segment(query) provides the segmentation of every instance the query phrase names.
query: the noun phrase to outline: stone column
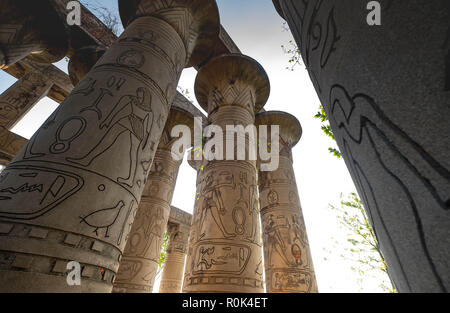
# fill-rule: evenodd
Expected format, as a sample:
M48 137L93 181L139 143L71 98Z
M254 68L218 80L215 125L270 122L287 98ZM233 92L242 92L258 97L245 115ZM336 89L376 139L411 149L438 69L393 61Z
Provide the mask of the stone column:
M170 237L165 260L161 279L159 293L180 293L183 281L183 277L185 265L188 242L192 216L190 214L172 206L169 219L168 228L168 232Z
M123 251L170 108L176 93L177 82L184 67L195 64L208 55L208 48L217 36L219 25L217 5L213 0L171 1L169 7L164 1L119 1L125 32L82 80L55 112L43 125L0 176L0 252L4 261L1 266L0 291L110 291L119 265L118 261ZM66 280L66 266L68 261L78 261L82 268L82 286L68 286Z
M400 1L380 0L381 25L368 26L367 17L372 21L376 9L366 9L369 1L313 0L307 1L275 0L281 13L286 19L298 45L304 62L330 121L332 130L365 208L374 228L390 274L399 292L450 292L450 160L449 156L450 134L450 45L449 34L450 4L446 1L432 1L422 0Z
M238 162L235 153L234 160L204 160L201 179L198 183L198 195L196 199L189 250L191 254L188 273L182 292L263 292L263 282L262 277L263 269L259 217L259 202L256 181L256 161L249 160L248 155ZM210 122L225 131L227 125L253 126L255 115L267 101L270 89L268 77L260 65L251 58L241 55L224 55L215 58L199 70L195 85L195 94L201 106L208 111ZM218 133L216 138L210 139L205 146L205 154L209 154L207 147L213 140L219 145L227 141L236 142L234 137L221 140ZM248 136L244 142L246 151L250 150ZM216 144L216 153L220 150Z
M192 265L193 263L193 247L191 244L191 242L195 236L195 228L193 219L196 215L197 203L200 199L200 191L203 171L203 167L202 153L201 147L194 147L190 152L190 158L188 158L188 164L197 172L196 179L196 188L194 208L189 235L188 250L187 249L186 265L184 270L182 292L185 292L185 286L190 282L191 272L194 269ZM197 158L193 157L197 154Z
M59 61L66 55L69 45L67 31L68 26L65 17L65 13L59 5L53 0L32 1L24 0L1 0L0 5L1 9L0 14L0 69L4 69L28 56L35 61L42 63L53 63Z
M103 46L89 46L78 49L70 59L68 66L68 70L70 79L73 85L76 86L82 79L95 65L104 54L107 50L107 48Z
M293 167L292 147L296 145L301 138L302 130L299 121L293 116L285 112L270 111L256 114L255 126L267 125L270 133L271 125L279 125L280 135L279 167L273 171L259 171L259 187L261 210L261 218L263 237L266 285L266 291L270 293L311 293L318 292L316 280L303 216Z
M179 169L184 153L178 155L174 159L172 148L175 138L170 137L170 132L175 125L186 125L193 131L193 116L189 113L172 107L161 141L156 152L152 167L142 196L126 246L114 284L113 292L140 293L151 293L158 268L163 241L171 209L171 203Z

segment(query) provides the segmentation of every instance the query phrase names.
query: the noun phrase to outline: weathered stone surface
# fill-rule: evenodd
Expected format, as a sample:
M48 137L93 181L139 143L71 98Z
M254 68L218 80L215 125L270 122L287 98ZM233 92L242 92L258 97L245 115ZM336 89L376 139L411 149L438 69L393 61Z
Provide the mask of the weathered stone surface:
M160 293L180 293L183 281L183 276L188 242L192 216L190 214L172 206L168 224L169 242L166 253L166 257L160 283Z
M172 154L172 146L175 140L169 135L174 125L185 125L193 129L193 116L187 112L172 108L164 130L163 136L156 152L148 179L145 183L145 188L133 223L115 282L113 292L120 292L135 293L139 292L146 293L152 292L154 280L158 270L158 266L162 244L171 209L171 203L180 165L182 161L182 156L178 155L176 160Z
M61 11L55 7L52 0L35 1L19 0L2 0L0 3L1 10L0 15L0 69L4 69L22 59L28 56L37 62L48 63L56 62L63 58L66 54L68 49L67 24Z
M197 183L197 193L191 231L185 279L182 292L263 292L262 274L263 270L259 215L259 201L256 180L256 162L246 159L242 161L212 160L203 162L203 170L199 171ZM200 69L195 84L195 93L200 105L208 111L210 122L226 130L225 125L253 125L255 115L267 101L270 87L267 75L260 65L251 58L238 54L218 56ZM248 141L245 147L248 151Z
M148 11L153 16L144 16L146 12L132 21L118 41L112 46L65 100L2 173L0 177L0 221L13 224L17 228L40 226L59 234L61 241L45 239L38 245L24 235L20 237L9 234L1 237L0 250L13 257L20 253L47 259L49 264L58 260L72 260L80 262L83 266L96 267L95 276L90 279L82 279L81 287L77 290L106 292L112 290L112 283L119 267L118 259L125 247L126 241L168 114L176 93L176 86L182 70L189 62L189 57L196 48L197 39L219 30L219 19L212 23L212 19L218 16L216 4L211 0L203 15L191 14L189 3L198 10L197 1L184 2L181 8L170 8L161 15L157 14L164 6ZM41 269L32 266L27 272L20 271L10 265L2 266L3 273L0 277L0 291L74 291L67 285L65 276L52 273L51 268ZM64 233L72 233L82 236L79 245L75 247L63 245ZM203 23L195 18L207 16L209 29L205 32L195 27ZM104 245L102 252L90 249L95 241L101 241ZM140 8L149 7L158 1L140 1ZM176 21L180 22L176 28L170 25Z
M450 161L449 157L450 127L448 120L450 114L450 46L449 33L450 6L448 1L409 0L405 1L380 0L382 26L370 26L365 22L368 14L367 1L313 0L303 1L279 0L279 4L295 38L312 81L329 118L332 129L349 170L375 230L391 276L399 292L448 292L450 288Z
M61 103L70 93L73 89L73 86L70 80L68 75L53 65L43 64L37 63L26 58L21 61L16 63L4 70L8 73L18 79L22 78L27 73L30 71L34 71L41 74L43 76L43 80L53 83L52 86L47 95L48 97L58 103Z
M0 125L0 165L6 166L14 157L21 148L27 143L26 139L10 131L4 127Z
M293 165L292 148L300 139L302 131L299 121L289 113L274 111L256 114L255 126L266 125L270 128L273 125L279 125L280 135L280 151L278 168L273 171L259 171L259 186L262 230L263 234L264 259L266 283L266 290L270 293L307 293L318 292L308 239L300 203Z
M76 51L74 55L71 58L68 67L69 75L71 82L75 87L81 80L94 66L107 50L104 46L87 46L89 47L84 47Z
M31 70L4 92L0 96L0 125L8 129L12 128L27 111L42 98L46 96L52 86L52 82L47 80L46 77L39 72L34 70Z

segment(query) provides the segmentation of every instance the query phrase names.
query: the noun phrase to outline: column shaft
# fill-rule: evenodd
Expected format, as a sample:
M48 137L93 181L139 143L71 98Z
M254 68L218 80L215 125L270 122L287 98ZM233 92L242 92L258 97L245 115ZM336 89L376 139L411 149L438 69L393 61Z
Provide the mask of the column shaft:
M180 293L183 281L183 277L190 229L190 225L182 224L169 224L168 230L170 237L163 271L160 286L159 293Z
M153 285L158 269L162 244L166 230L170 212L170 207L179 167L181 162L172 160L170 149L157 149L150 174L131 230L114 285L113 292L121 292L134 293L138 292L149 293L153 292Z
M291 159L285 156L280 156L278 169L271 172L259 172L259 185L261 209L261 219L263 234L264 260L265 265L266 289L268 293L290 293L294 292L307 293L318 292L307 235L300 204L296 182Z
M197 185L197 195L193 218L193 223L189 245L189 260L187 273L183 287L183 292L263 292L262 270L263 271L259 216L259 202L256 181L256 161L249 160L248 155L242 160L205 160ZM211 123L225 132L227 125L240 126L254 125L255 111L261 108L267 100L269 87L267 75L254 60L240 55L218 56L200 70L196 80L195 92L200 104L208 110ZM225 153L226 141L235 141L235 152L237 147L235 138L226 137L222 140L215 138L211 140L223 145ZM245 151L249 151L249 141L245 140ZM204 149L209 145L208 140ZM216 151L221 150L216 146Z
M422 0L400 1L379 0L380 10L367 8L368 1L314 0L306 1L276 0L291 29L311 78L329 119L332 130L376 234L382 252L387 262L389 274L400 292L450 292L450 161L448 154L450 143L450 92L450 46L449 33L450 6L447 1L432 1ZM375 14L381 17L381 25L372 26Z
M139 17L130 24L120 38L76 87L59 108L44 124L9 166L0 175L0 210L1 232L0 249L4 258L9 260L1 265L0 291L110 291L119 265L118 260L124 248L155 152L173 99L180 74L187 61L186 45L175 29L165 21L156 17ZM78 261L83 269L81 286L69 287L65 276L67 260ZM14 265L20 260L21 267Z

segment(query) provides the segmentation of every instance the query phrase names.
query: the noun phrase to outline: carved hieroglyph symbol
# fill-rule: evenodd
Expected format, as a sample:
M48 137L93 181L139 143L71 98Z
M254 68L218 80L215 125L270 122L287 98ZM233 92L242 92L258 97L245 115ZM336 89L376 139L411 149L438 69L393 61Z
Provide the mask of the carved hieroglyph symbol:
M241 244L237 244L205 242L198 246L196 248L194 256L194 267L193 274L196 275L203 273L237 274L241 274L246 268L251 256L251 250L249 246Z
M11 165L2 174L2 186L7 186L0 190L0 218L6 218L24 220L31 220L39 217L50 211L81 189L84 183L83 179L78 175L60 170L52 169L43 167L19 165Z

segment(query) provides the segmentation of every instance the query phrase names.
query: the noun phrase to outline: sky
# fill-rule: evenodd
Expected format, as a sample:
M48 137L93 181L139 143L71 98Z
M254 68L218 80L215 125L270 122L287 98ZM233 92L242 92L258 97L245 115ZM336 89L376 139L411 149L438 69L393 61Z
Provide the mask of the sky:
M319 109L320 103L304 65L298 65L293 72L287 69L289 57L282 49L282 45L288 46L293 37L290 32L283 29L283 21L274 8L271 0L217 0L222 24L243 53L253 58L261 64L268 74L271 85L271 95L264 109L284 111L293 115L302 123L303 135L300 141L293 149L294 168L318 284L320 292L382 292L376 280L368 278L361 283L356 283L359 277L350 267L350 263L340 256L342 251L331 243L338 241L338 246L345 246L347 241L346 233L342 230L334 212L329 208L329 204L338 205L341 193L345 195L356 191L343 159L339 160L328 152L328 147L335 147L335 143L322 133L320 121L313 118ZM192 214L194 205L196 173L185 161L181 165L172 205ZM26 138L30 138L33 134L59 104L45 97L11 130ZM178 87L188 90L195 105L200 108L194 97L194 83L197 72L193 69L184 69ZM81 2L94 7L102 5L117 13L117 0L85 0ZM4 72L0 72L0 93L12 85L16 80ZM67 73L67 62L63 60L55 64Z

